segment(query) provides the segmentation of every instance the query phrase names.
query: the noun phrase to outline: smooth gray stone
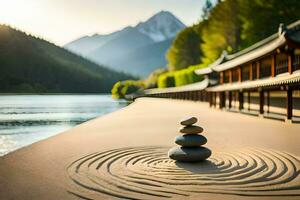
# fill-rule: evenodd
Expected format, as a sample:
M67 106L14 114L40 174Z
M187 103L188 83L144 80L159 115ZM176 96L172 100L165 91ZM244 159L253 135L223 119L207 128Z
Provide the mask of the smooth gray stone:
M188 126L187 126L180 128L179 132L186 134L196 134L201 133L203 132L203 128L198 126L192 125Z
M203 161L210 157L211 156L211 152L208 148L204 147L174 147L170 149L168 153L169 158L170 158L177 161L186 162L196 162Z
M175 143L181 146L186 147L197 147L203 145L207 143L207 138L202 135L194 134L189 134L185 135L177 136L175 139Z
M195 124L198 120L196 117L189 117L182 119L180 122L180 124L184 126L191 125Z

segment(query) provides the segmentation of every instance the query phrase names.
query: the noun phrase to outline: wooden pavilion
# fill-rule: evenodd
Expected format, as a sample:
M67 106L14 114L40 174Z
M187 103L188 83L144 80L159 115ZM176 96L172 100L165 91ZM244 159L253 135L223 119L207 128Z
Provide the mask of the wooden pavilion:
M271 118L290 120L294 117L296 118L299 113L300 104L299 100L300 78L300 21L298 21L286 27L281 24L277 33L255 44L244 50L232 55L222 54L218 64L211 67L210 71L216 71L219 75L219 84L215 86L207 88L206 89L210 96L209 101L211 106L228 109ZM196 71L197 74L204 74L200 71Z
M278 32L263 40L235 54L229 55L225 52L213 63L204 69L196 70L195 73L206 78L201 83L197 83L176 88L145 90L145 96L208 101L211 107L215 107L226 110L277 119L291 121L296 121L300 119L300 20L287 26L280 24Z

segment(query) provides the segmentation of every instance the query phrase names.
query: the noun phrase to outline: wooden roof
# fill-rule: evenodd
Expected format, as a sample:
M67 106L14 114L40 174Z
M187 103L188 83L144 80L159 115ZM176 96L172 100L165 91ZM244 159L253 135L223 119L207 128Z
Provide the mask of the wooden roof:
M213 72L213 67L215 67L219 65L225 61L226 61L226 58L228 55L226 51L223 51L220 57L214 62L205 68L201 69L195 70L195 73L199 75L204 75L209 74Z
M202 90L208 87L209 83L209 81L208 79L204 79L203 81L195 83L182 86L174 87L165 88L161 88L149 89L144 91L145 94L152 94L167 93L184 92L193 91Z
M279 28L278 32L263 40L254 44L247 48L234 54L228 55L223 52L219 59L207 67L211 69L206 69L196 70L195 73L200 75L209 73L210 72L215 71L219 72L239 66L257 59L266 55L274 51L278 48L286 44L291 45L295 45L300 46L300 19L294 23L289 25L290 26L285 27L281 24Z

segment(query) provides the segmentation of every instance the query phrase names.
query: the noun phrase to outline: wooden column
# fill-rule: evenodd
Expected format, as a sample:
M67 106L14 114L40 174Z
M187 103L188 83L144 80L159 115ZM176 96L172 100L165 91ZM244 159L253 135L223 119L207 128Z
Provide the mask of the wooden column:
M287 91L286 107L287 111L287 119L290 120L292 119L293 114L292 110L293 112L293 100L292 89L289 87Z
M264 92L262 89L259 93L260 104L259 109L260 107L259 112L261 114L265 113L264 112Z
M239 110L242 110L244 106L243 107L244 101L243 92L239 92L238 94L239 98Z
M224 108L225 107L225 103L226 99L225 96L225 92L220 92L219 95L219 103L220 109Z
M253 66L252 62L250 65L249 76L249 80L253 80L253 68L252 64Z
M288 56L288 72L290 75L293 71L292 67L293 59L292 61L293 56L292 53L289 53Z
M214 92L214 107L217 107L217 100L216 102L217 98L217 92Z
M229 98L228 96L229 104L229 109L233 108L232 107L232 93L230 90L228 94Z
M219 108L222 109L223 107L222 103L223 101L223 97L222 92L217 93L219 94Z
M271 56L271 77L275 77L276 75L276 55L275 54Z
M222 105L223 103L223 108L227 107L226 106L226 94L227 93L223 92L223 101Z
M267 91L267 113L271 112L270 111L270 91Z
M248 111L250 111L250 91L248 91L248 97L247 95L248 99Z
M242 73L241 66L239 66L238 69L238 82L242 82Z
M220 72L220 84L223 84L224 82L224 72Z
M260 79L260 70L261 66L260 61L257 61L256 74L257 79Z
M230 69L229 72L229 83L232 83L232 78L233 80L232 76L233 72L232 74L232 69Z

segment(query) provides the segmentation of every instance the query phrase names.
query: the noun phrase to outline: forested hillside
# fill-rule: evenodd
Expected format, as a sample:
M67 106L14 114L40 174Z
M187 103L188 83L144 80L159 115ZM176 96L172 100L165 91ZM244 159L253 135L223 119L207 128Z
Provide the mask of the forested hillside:
M199 23L185 29L178 34L167 54L169 73L163 74L160 79L165 79L165 76L173 77L175 86L183 82L187 83L192 83L193 79L189 78L193 75L193 70L185 70L189 68L193 69L198 68L202 68L207 66L218 58L224 50L228 53L232 54L245 48L277 32L280 23L287 25L299 19L300 1L296 0L231 0L217 1L214 6L211 1L207 0L203 10L203 15ZM182 68L186 73L181 72Z
M37 92L41 93L45 92L84 93L104 93L109 92L114 83L120 80L128 79L132 79L131 76L111 70L93 63L68 51L46 41L29 35L5 25L0 25L0 92L14 93L15 92L27 93L28 92L33 93Z

